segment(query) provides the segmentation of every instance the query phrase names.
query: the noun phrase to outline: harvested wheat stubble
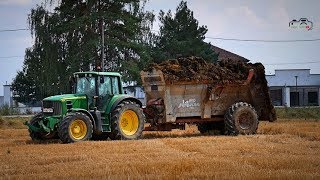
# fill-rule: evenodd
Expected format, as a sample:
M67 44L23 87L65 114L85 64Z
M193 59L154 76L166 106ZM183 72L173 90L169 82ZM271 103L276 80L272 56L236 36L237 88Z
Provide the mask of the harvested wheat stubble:
M319 120L315 121L293 120L281 120L274 123L262 122L257 135L232 137L228 136L212 136L200 134L195 126L187 126L185 130L178 130L167 132L144 132L143 139L134 141L93 141L68 144L60 144L60 142L35 142L30 140L27 129L0 129L0 179L132 179L262 179L320 179L320 124Z

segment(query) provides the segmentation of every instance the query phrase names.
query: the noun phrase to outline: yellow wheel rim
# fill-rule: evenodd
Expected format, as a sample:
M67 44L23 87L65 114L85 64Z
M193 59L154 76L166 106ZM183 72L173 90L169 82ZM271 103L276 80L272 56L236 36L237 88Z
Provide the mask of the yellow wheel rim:
M138 129L139 124L139 120L137 115L134 111L130 110L127 110L123 112L120 117L120 122L119 126L120 126L122 132L126 135L132 135L136 133Z
M87 132L87 126L84 121L80 120L75 120L70 124L69 129L70 134L72 137L73 138L77 140L81 140L82 139L86 136Z

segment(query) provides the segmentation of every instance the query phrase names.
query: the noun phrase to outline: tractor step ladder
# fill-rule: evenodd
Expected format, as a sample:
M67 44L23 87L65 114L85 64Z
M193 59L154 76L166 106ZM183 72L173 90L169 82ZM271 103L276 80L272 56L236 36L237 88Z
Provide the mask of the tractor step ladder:
M103 132L109 132L110 124L109 123L105 123L106 120L105 111L101 111L101 116L102 124L102 128Z

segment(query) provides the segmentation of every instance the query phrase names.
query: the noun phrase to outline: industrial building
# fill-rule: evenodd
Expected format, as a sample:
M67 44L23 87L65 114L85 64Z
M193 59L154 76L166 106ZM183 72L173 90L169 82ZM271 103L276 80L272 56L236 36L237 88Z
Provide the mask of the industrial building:
M3 85L3 91L4 89L3 96L0 96L0 107L5 106L3 105L8 105L9 107L13 106L13 100L12 96L11 85Z
M320 102L320 94L319 96L320 88L320 74L310 74L310 69L280 69L275 71L275 75L266 75L266 79L267 79L271 97L273 105L278 106L296 107L301 106L319 106Z

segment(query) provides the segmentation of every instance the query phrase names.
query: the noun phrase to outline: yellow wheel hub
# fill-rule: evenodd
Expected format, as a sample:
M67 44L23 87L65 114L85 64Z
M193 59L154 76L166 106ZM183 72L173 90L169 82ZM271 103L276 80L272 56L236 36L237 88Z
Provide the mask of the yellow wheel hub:
M70 124L69 128L70 136L71 134L72 138L79 140L83 139L86 135L87 133L87 126L84 121L80 120L75 120Z
M130 110L127 110L123 112L120 117L120 122L119 126L120 126L122 132L126 135L132 135L136 133L138 129L139 124L139 120L137 115L134 111Z

